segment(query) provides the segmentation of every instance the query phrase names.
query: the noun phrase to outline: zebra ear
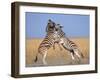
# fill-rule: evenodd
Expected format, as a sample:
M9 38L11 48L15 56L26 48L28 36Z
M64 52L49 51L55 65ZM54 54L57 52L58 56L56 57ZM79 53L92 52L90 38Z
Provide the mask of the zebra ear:
M47 21L51 22L53 20L50 19Z
M63 26L60 26L60 28L63 28Z

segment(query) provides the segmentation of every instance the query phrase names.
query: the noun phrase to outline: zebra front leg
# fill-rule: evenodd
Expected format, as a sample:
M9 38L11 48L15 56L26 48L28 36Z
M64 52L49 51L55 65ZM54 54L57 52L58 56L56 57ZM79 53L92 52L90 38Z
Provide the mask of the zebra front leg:
M47 64L46 60L47 52L46 50L43 54L43 60L42 60L44 65L48 65Z
M62 48L61 45L62 47L61 43L59 43L57 42L58 45L61 51L62 51ZM54 43L53 48L55 51L55 47L56 43Z

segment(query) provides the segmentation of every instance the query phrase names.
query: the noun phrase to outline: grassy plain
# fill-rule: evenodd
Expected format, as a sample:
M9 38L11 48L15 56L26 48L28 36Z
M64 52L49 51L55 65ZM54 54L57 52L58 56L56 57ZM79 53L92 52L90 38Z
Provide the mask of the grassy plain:
M55 66L62 65L69 65L84 64L88 64L89 62L89 39L87 38L71 38L71 40L75 42L78 46L79 48L82 52L84 56L83 60L82 58L80 62L74 61L72 61L71 56L69 52L63 48L62 52L57 44L56 45L55 51L52 46L48 51L48 53L46 59L46 60L48 64L47 66L52 66L57 65ZM43 39L26 39L26 67L41 66L43 66L42 61L42 59L39 54L38 59L37 63L34 62L34 60L36 56L37 53L38 55L38 49L39 45ZM76 56L76 60L79 60L77 58Z

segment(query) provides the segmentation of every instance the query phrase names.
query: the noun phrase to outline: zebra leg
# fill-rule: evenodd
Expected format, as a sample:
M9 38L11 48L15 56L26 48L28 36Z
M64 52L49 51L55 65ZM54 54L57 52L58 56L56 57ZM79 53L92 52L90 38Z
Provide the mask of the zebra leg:
M75 54L73 50L70 50L70 52L72 60L75 60L74 54Z
M82 57L83 58L79 50L80 49L74 49L74 51L75 55L79 58L78 59L77 61L79 65L81 62Z
M80 60L81 57L79 54L79 53L78 49L74 49L74 52Z
M73 53L71 51L71 56L72 60L75 60Z
M79 58L84 58L83 54L82 53L79 49L75 49L74 51L75 53L78 57ZM80 52L80 56L79 54Z
M43 52L43 64L46 65L47 65L46 59L47 53L47 52L46 50L44 54Z
M60 50L63 50L62 47L65 49L67 49L65 45L66 45L64 42L63 38L61 39L60 40L58 43Z

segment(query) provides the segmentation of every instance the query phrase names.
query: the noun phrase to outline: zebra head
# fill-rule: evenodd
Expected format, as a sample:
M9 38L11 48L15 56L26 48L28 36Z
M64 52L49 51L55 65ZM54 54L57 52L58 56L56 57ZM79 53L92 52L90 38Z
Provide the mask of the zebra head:
M55 28L55 32L58 36L63 37L67 36L66 35L62 28L63 28L63 26L59 24L56 24Z
M47 24L46 31L47 32L51 31L55 29L55 24L56 26L55 22L50 19L49 19Z
M48 21L48 26L53 27L55 26L55 22L50 19Z
M59 24L56 24L55 27L55 31L63 30L61 29L64 27Z

